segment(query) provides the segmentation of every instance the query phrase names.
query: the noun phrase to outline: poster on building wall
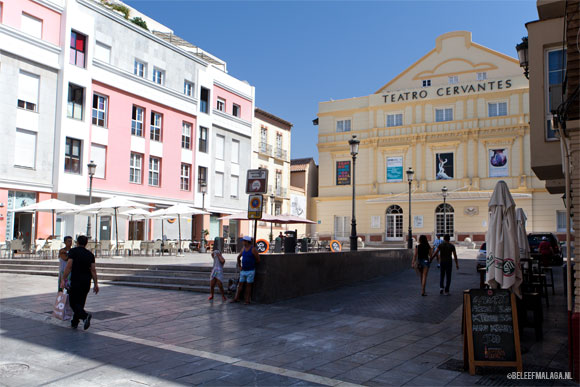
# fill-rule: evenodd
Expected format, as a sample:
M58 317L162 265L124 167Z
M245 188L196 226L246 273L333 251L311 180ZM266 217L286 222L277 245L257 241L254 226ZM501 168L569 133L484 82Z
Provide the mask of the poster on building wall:
M447 153L437 153L435 157L436 173L436 180L448 180L454 178L454 155L451 151Z
M413 223L414 223L413 227L416 228L423 228L423 216L421 215L417 215L413 217Z
M375 229L379 229L380 227L380 222L381 216L371 216L371 228Z
M505 177L509 175L508 170L508 155L507 157L508 150L504 148L499 149L489 149L489 177Z
M291 215L296 216L303 218L306 218L306 196L302 195L291 194Z
M351 185L351 161L337 161L336 166L336 185Z
M392 182L403 182L403 157L387 157L387 182L391 183Z

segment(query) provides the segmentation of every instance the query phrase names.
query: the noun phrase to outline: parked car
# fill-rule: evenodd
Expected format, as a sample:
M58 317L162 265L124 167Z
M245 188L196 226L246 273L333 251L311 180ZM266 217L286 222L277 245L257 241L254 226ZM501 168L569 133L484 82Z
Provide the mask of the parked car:
M542 241L544 237L549 241L553 250L554 254L550 257L549 264L553 266L558 266L562 265L563 261L562 254L560 247L559 242L556 236L552 233L528 233L528 240L530 248L530 252L532 256L536 258L540 257L539 246Z
M486 267L486 243L484 242L481 246L477 255L477 259L476 268L478 269L481 267Z

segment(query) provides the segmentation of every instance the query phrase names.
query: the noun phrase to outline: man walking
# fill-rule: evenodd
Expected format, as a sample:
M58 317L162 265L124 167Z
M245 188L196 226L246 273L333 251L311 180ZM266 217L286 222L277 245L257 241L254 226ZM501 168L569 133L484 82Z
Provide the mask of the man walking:
M80 320L84 321L84 329L87 330L90 326L92 315L86 312L84 309L92 278L94 285L94 293L98 295L99 289L94 256L86 247L88 241L87 237L82 235L77 238L77 246L69 251L67 265L64 272L63 278L61 281L61 287L64 287L64 280L70 274L69 302L74 313L71 323L71 328L77 328Z
M438 256L438 261L440 265L440 294L450 295L449 292L451 280L452 268L452 256L454 257L457 271L459 269L458 260L455 247L450 241L450 237L447 233L444 237L444 241L439 245L433 254L431 258Z

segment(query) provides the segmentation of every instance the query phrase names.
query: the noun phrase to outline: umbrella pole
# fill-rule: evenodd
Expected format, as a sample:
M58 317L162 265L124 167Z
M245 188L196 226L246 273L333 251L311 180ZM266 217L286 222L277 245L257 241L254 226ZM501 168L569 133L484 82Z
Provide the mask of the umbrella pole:
M98 242L99 244L98 235L99 227L98 220L98 216L96 212L95 215L95 257L97 256L98 250Z
M117 212L117 208L114 208L115 226L116 246L115 251L116 249L116 255L118 256L119 254L119 250L118 235L118 231Z
M181 253L181 229L180 218L180 214L178 214L178 223L179 239L178 253Z
M52 237L54 237L55 229L55 212L56 211L52 210Z
M162 217L161 220L161 225L162 233L161 240L162 238L161 245L161 254L163 257L164 253L164 221Z

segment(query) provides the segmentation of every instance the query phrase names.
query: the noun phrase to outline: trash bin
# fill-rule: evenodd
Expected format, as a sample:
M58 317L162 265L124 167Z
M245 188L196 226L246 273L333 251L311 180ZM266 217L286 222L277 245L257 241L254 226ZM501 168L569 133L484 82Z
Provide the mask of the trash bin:
M308 238L303 238L302 240L301 238L301 242L300 251L303 252L308 252Z
M297 245L296 238L296 232L294 231L287 231L285 232L286 236L284 239L284 252L287 253L295 253L296 251L296 243Z

